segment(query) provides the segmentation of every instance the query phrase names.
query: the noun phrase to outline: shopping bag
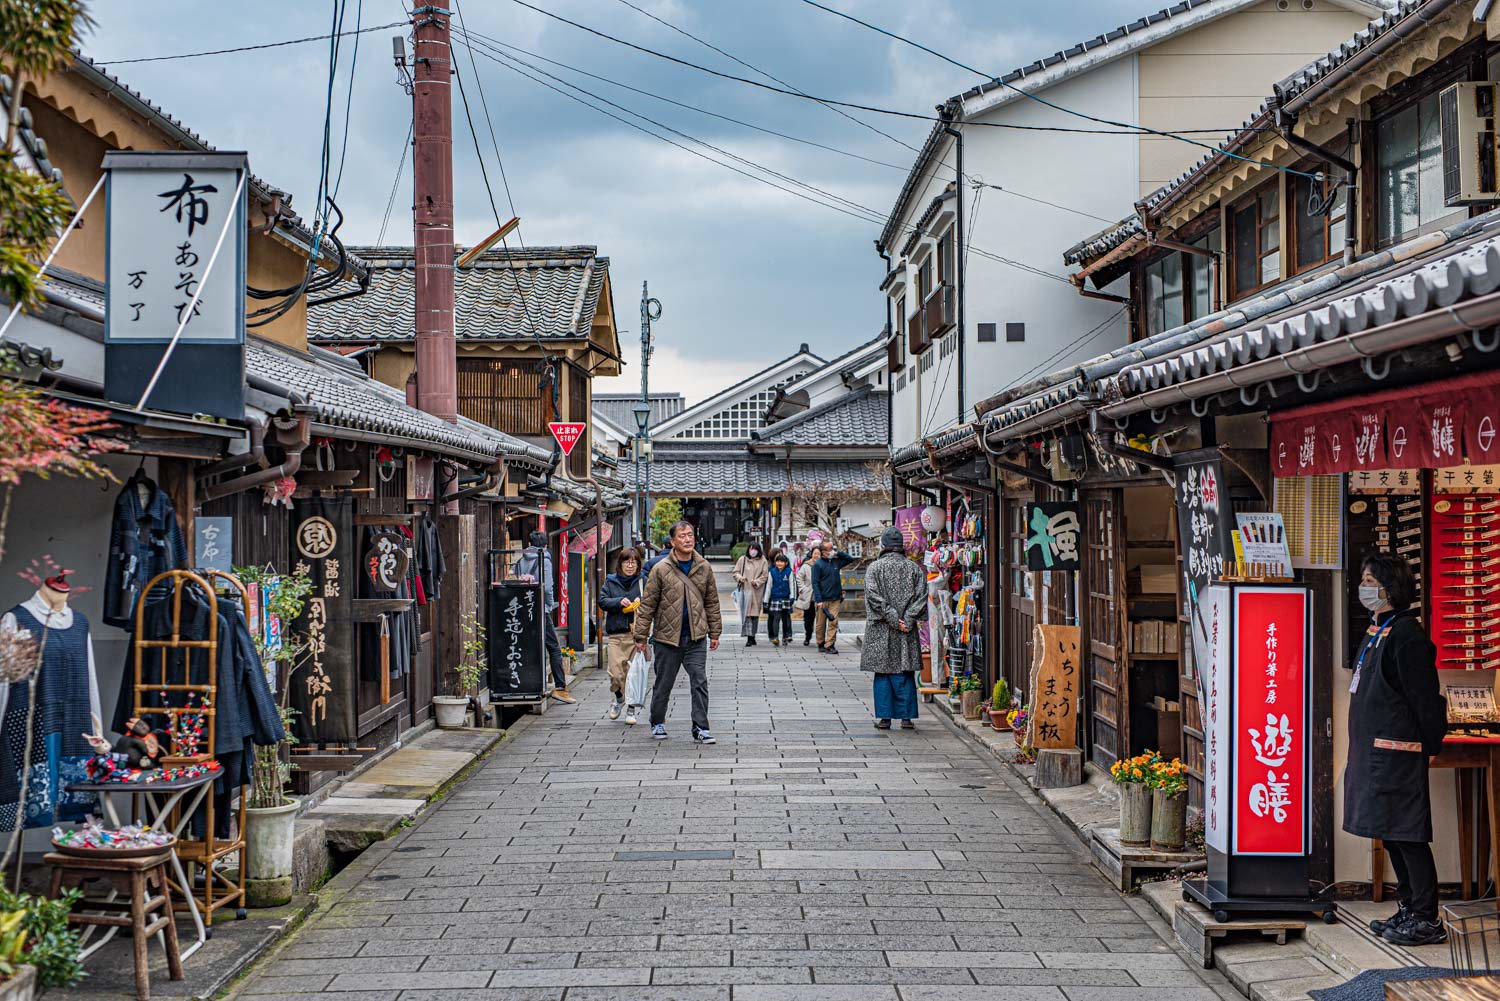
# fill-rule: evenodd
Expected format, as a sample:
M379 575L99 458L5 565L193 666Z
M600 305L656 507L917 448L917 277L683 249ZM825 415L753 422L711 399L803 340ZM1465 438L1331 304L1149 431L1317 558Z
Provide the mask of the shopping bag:
M740 616L744 618L747 602L747 595L745 589L741 586L737 586L734 590L732 596L734 604Z
M625 702L629 705L639 706L645 704L648 687L649 663L644 653L636 650L629 663L625 687Z

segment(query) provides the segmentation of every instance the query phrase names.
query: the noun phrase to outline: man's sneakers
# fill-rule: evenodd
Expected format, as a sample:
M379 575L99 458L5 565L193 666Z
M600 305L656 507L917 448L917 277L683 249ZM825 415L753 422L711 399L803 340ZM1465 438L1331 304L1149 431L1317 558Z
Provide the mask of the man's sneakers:
M625 720L625 724L631 726L636 725L638 721L637 714L637 707L632 705L626 708Z
M708 729L702 729L694 727L692 734L694 741L703 744L716 744L716 738L713 737Z
M558 701L567 704L576 704L576 700L569 692L566 688L557 688L552 693L552 697Z
M613 702L608 712L608 717L611 721L618 720L624 707L623 700L617 697Z
M838 649L834 646L829 646L824 648L824 652L828 654L834 655L838 655L839 653Z
M1386 927L1382 937L1385 941L1401 946L1409 947L1438 944L1445 942L1447 937L1443 923L1439 920L1428 921L1409 912L1403 921Z
M1397 927L1405 922L1410 914L1405 901L1400 901L1396 913L1389 918L1370 920L1369 926L1374 935L1381 936L1389 928Z
M651 732L652 738L658 740L664 740L668 738L667 730L664 724L653 724Z

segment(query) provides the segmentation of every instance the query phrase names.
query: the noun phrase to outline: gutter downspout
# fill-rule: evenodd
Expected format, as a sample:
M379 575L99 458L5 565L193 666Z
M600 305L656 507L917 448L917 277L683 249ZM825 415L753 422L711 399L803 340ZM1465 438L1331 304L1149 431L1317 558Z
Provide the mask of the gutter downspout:
M1295 134L1296 117L1278 105L1275 109L1274 120L1279 132L1291 145L1308 154L1321 157L1344 171L1343 183L1345 203L1345 242L1342 260L1345 267L1354 263L1356 255L1356 221L1359 215L1352 210L1357 204L1357 167L1353 162ZM1351 119L1349 123L1350 150L1354 148L1355 121Z
M956 145L955 222L955 273L957 277L957 315L958 339L956 365L957 369L957 418L960 423L965 419L965 374L966 309L965 257L964 206L963 188L965 180L964 165L964 137L962 131L948 124L944 129L945 133L954 137Z
M264 422L249 422L248 429L249 449L243 453L229 456L218 462L199 470L196 475L199 482L208 477L238 470L253 465L262 465L264 458L264 439L271 417Z
M505 479L506 468L503 458L497 457L485 471L477 476L459 479L460 489L441 497L440 503L445 505L495 488Z
M285 460L279 465L204 488L201 497L205 502L244 491L280 479L294 476L299 471L303 452L309 446L311 436L310 419L305 413L288 420L275 420L274 431L277 443L285 451Z

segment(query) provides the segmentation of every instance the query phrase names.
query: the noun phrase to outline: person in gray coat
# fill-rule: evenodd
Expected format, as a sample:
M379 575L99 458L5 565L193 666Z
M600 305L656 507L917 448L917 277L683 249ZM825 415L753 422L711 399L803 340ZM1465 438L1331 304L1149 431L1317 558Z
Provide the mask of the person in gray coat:
M900 718L902 729L914 729L914 720L918 714L918 693L915 679L921 665L921 649L918 625L928 614L926 579L923 569L905 555L905 542L899 529L890 526L881 533L881 556L865 571L866 624L859 668L873 674L873 697L877 728L890 729L892 718Z

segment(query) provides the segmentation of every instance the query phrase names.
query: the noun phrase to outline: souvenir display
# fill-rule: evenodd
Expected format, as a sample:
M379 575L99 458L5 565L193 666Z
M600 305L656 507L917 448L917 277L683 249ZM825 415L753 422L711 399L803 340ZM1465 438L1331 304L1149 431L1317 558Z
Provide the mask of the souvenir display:
M82 825L72 828L54 828L52 842L55 847L62 849L83 849L103 851L129 851L166 848L175 842L176 838L168 832L137 824L115 829L105 828L96 817L89 816Z
M1500 496L1434 495L1430 515L1431 531L1429 541L1432 580L1430 636L1437 648L1437 667L1441 669L1489 670L1500 666L1500 560L1495 544L1500 537Z

